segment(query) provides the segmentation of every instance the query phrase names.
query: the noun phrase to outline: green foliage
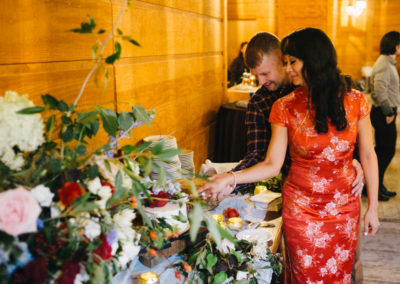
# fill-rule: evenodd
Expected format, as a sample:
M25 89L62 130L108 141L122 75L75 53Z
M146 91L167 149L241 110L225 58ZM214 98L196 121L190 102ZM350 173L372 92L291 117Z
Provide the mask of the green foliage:
M90 16L88 14L87 19L88 17L88 22L82 22L80 28L71 29L70 31L75 32L73 33L78 33L83 34L92 33L93 30L96 26L95 20Z

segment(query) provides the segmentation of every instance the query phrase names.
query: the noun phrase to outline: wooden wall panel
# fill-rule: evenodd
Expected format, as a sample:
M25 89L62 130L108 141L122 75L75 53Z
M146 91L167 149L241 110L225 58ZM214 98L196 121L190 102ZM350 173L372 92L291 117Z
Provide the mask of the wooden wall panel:
M109 66L109 75L108 88L104 91L102 87L97 88L91 79L79 104L80 109L117 100L121 109L127 108L128 103L156 109L157 115L151 127L144 126L134 130L131 142L135 142L145 136L155 134L169 134L177 136L179 147L195 150L195 158L197 169L207 157L214 155L213 141L216 115L220 105L224 101L225 53L224 48L225 40L224 36L226 17L226 0L209 1L187 0L148 0L138 1L134 0L131 7L125 10L119 28L126 34L138 41L142 46L138 47L124 43L120 62L114 66ZM86 21L86 15L92 16L99 27L110 30L122 4L123 0L61 0L43 1L21 0L3 0L0 4L0 32L6 40L0 45L0 93L10 89L23 93L28 93L36 103L40 103L40 94L49 93L70 103L74 100L91 66L91 49L96 39L94 35L81 35L68 32L70 29L79 27L81 22ZM105 51L105 56L112 54L113 41ZM106 35L101 35L100 40L104 40Z
M141 44L141 48L133 46L129 43L125 43L123 46L125 52L122 57L143 56L173 54L186 54L210 52L223 52L222 37L223 28L221 19L207 17L176 9L166 8L156 5L139 2L137 5L131 7L121 21L121 28L125 33L129 34ZM120 9L120 5L114 5L114 16Z
M19 64L11 65L0 65L0 90L13 90L21 94L28 94L31 99L37 104L41 104L41 100L40 96L47 93L64 100L68 103L73 103L79 92L85 78L92 66L92 61L77 61L73 62L59 62ZM111 107L114 100L114 93L113 88L114 84L113 75L113 70L110 66L108 70L110 74L109 77L108 86L104 91L104 76L99 76L99 88L94 84L93 80L89 80L86 90L79 103L78 108L82 109L99 104L102 104Z
M224 6L224 1L219 0L211 1L186 0L184 1L178 0L141 0L144 2L152 3L167 7L174 8L199 14L206 16L209 16L219 18L223 18ZM135 5L137 1L134 2L134 6Z
M123 59L116 67L116 82L118 101L142 105L147 108L156 110L156 115L151 128L146 127L135 132L134 141L138 141L146 136L160 134L171 134L177 137L178 145L185 148L190 147L208 147L209 141L194 140L194 133L202 132L215 122L217 112L222 102L223 87L221 79L223 75L222 71L223 59L221 55L203 57L198 56L188 57L179 57L169 60L163 57L147 61L143 59ZM195 153L199 163L204 161L210 152L205 148L200 153Z
M398 17L400 10L400 0L366 0L367 8L360 16L349 16L346 12L346 6L355 2L348 0L269 0L262 1L252 0L228 0L228 60L229 64L237 56L239 44L247 34L254 34L262 30L275 33L280 38L297 29L305 27L313 27L323 29L333 41L337 50L339 66L343 73L351 74L355 80L361 79L361 66L372 66L379 55L379 41L385 33L392 30L400 31L400 24Z
M0 64L42 62L65 61L91 59L91 48L95 41L95 37L91 35L83 35L70 32L68 30L80 27L80 23L87 20L87 15L94 17L99 27L110 30L112 23L112 19L110 16L111 6L108 0L87 0L83 3L79 0L64 0L44 1L22 0L2 0L0 3L0 29L3 39L0 45ZM113 50L108 47L107 52Z

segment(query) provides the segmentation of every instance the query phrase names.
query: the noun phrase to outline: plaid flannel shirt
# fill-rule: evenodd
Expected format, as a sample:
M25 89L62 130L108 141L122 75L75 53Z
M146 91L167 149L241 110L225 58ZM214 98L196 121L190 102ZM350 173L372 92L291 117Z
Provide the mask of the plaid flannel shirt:
M269 122L269 116L274 102L280 98L290 93L295 89L291 84L290 86L285 86L275 91L269 91L266 87L262 86L252 97L249 102L246 114L246 120L245 122L247 130L247 153L241 162L231 171L239 171L250 167L265 159L266 154L271 137L271 126ZM286 176L290 163L290 159L288 151L287 152L284 164L282 168L282 173ZM235 192L237 192L244 188L251 186L253 184L242 184L235 187Z

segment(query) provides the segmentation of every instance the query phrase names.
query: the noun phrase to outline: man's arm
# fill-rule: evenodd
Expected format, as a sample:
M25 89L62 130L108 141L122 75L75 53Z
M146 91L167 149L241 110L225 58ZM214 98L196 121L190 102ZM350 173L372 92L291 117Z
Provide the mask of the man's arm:
M235 167L232 171L239 171L250 167L264 160L271 135L271 129L268 120L260 108L259 104L255 101L251 100L248 105L246 116L247 140L247 152L240 164ZM251 185L252 184L242 184L236 187L235 191L238 191Z

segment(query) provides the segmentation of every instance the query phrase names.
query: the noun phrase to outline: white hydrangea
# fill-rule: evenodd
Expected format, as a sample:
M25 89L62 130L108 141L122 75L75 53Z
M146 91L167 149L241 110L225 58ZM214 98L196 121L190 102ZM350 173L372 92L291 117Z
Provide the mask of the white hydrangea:
M93 220L88 220L85 226L84 231L86 236L91 240L92 240L97 237L101 234L101 227L98 222L98 220L97 218L93 218Z
M136 243L130 242L124 242L121 247L122 250L119 257L118 256L118 261L122 269L124 269L128 266L126 265L137 256L140 250L140 246Z
M31 190L31 191L34 196L42 207L49 207L53 201L54 193L51 192L49 188L43 185L39 185L32 189Z
M132 227L132 222L136 217L136 215L133 210L129 209L125 209L121 211L114 215L113 219L116 231L117 229L118 239L123 240L131 241L135 238L136 234L135 230Z
M1 135L0 144L0 160L13 170L19 170L24 164L22 153L14 153L14 148L16 147L21 151L35 151L44 141L43 129L44 127L42 118L40 114L31 115L23 115L15 113L18 111L25 108L34 106L33 102L28 99L26 95L19 96L18 93L11 91L6 91L4 96L0 96L0 131Z
M96 203L101 209L105 209L106 208L106 204L108 200L112 195L112 188L106 185L102 185L100 180L98 176L96 178L87 182L88 188L90 192L101 197L101 200L97 200Z

